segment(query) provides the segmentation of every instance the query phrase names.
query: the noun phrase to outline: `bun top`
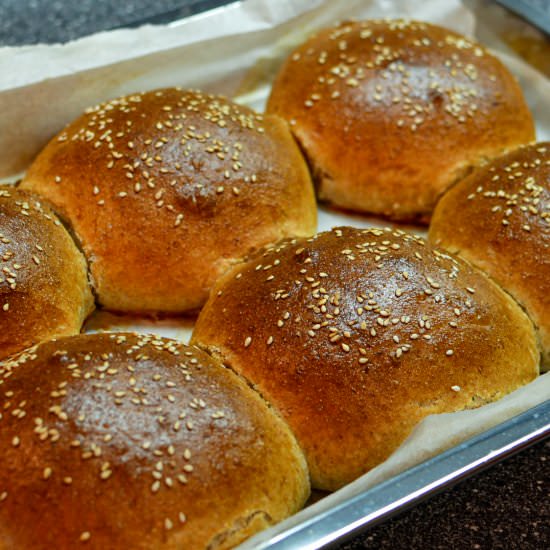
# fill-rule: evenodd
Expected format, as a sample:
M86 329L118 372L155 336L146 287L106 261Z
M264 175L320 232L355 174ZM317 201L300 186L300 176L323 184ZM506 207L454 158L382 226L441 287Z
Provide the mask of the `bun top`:
M430 238L434 243L460 255L486 272L523 305L538 327L543 349L543 367L550 368L550 142L523 147L500 157L480 168L445 194L436 207L430 230Z
M274 83L267 110L288 120L313 169L320 198L343 207L402 219L427 221L440 194L476 164L503 151L534 139L534 125L520 88L514 78L502 63L479 44L450 30L423 22L399 20L371 20L359 22L345 22L338 26L320 31L295 50L282 67Z
M0 490L0 548L74 549L85 543L87 548L133 548L137 549L224 548L237 544L245 537L298 510L307 497L309 489L304 459L287 427L242 380L200 351L160 337L120 333L77 336L46 343L0 364L2 418Z
M539 357L532 323L512 299L485 276L462 261L429 246L423 239L399 230L339 228L312 238L287 242L236 268L217 282L196 324L192 342L217 356L242 375L283 414L306 454L314 487L333 490L349 482L387 458L407 436L418 421L429 414L475 407L496 399L536 377Z
M212 282L228 267L255 249L284 237L309 235L315 231L316 211L314 195L306 165L284 121L272 116L265 117L222 97L177 89L164 89L122 97L90 109L52 140L32 165L22 183L22 187L36 191L48 199L73 228L89 261L95 288L100 304L114 310L180 312L200 307L205 300Z
M85 318L93 310L93 298L88 284L86 263L70 236L53 212L35 196L8 185L0 185L0 359L43 340L54 337L78 333Z

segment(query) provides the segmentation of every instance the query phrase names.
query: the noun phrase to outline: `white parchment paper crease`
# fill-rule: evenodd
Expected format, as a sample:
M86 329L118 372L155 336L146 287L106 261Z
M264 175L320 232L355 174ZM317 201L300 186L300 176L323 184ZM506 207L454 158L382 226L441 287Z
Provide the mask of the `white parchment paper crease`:
M550 139L550 81L523 62L500 41L494 27L506 19L505 13L481 0L416 1L410 0L247 0L165 26L147 26L137 29L101 33L63 45L0 48L0 178L15 180L50 138L88 106L125 93L173 85L198 88L226 94L257 109L262 109L274 74L289 51L312 31L346 18L407 17L434 22L471 36L480 36L518 77L536 120L539 141ZM311 506L279 525L262 533L242 546L252 548L255 543L320 512L460 442L550 398L550 372L498 402L476 410L433 416L424 420L401 447L384 463L350 485ZM155 322L99 313L86 325L89 331L100 329L151 331L185 340L192 329L192 320ZM338 225L370 226L381 224L377 220L359 216L351 216L319 209L319 231Z

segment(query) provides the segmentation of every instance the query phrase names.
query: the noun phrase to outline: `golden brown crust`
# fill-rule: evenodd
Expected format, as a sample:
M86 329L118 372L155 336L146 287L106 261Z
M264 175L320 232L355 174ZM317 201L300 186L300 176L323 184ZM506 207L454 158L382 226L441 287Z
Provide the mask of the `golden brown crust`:
M226 274L215 286L196 324L192 342L226 361L235 370L247 378L284 416L305 452L314 488L334 490L385 460L425 415L474 407L496 399L537 377L539 356L532 323L512 299L484 275L460 260L432 248L418 237L396 230L339 228L307 240L296 240L271 250Z
M306 154L313 169L320 198L341 207L388 216L396 219L427 221L439 195L473 166L508 149L535 139L533 120L518 84L503 64L480 45L447 29L425 23L400 20L371 20L340 25L320 32L294 51L283 66L274 83L266 111L282 116L291 122L291 128Z
M230 266L257 248L285 237L312 235L316 226L315 200L307 167L284 121L274 116L264 117L221 97L174 89L165 89L121 98L91 109L52 140L32 165L21 186L38 192L48 199L72 226L88 259L99 303L108 308L123 311L154 311L181 312L202 306L213 281Z
M543 368L550 368L550 142L523 147L500 157L480 168L445 194L436 207L430 228L430 239L435 244L460 255L487 273L517 300L527 311L537 325L543 349Z
M200 351L160 337L118 333L78 336L44 344L0 365L2 418L0 489L0 549L69 550L81 547L105 550L126 548L139 549L224 548L300 509L309 493L306 462L288 427L244 381Z
M86 316L93 310L93 298L88 284L86 263L67 231L51 210L40 202L36 196L7 185L0 185L0 358L6 357L31 345L50 338L79 333Z

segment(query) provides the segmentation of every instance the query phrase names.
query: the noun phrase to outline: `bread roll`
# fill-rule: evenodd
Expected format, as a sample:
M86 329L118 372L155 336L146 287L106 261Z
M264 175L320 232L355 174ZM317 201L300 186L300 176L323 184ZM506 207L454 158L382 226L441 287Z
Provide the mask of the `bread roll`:
M216 356L244 376L288 421L307 457L313 487L334 491L385 460L400 444L420 420L429 414L473 408L497 399L537 377L539 355L532 323L514 300L482 274L464 262L430 247L420 238L399 230L339 228L312 238L289 241L232 270L217 282L195 326L192 342Z
M0 185L0 360L35 343L54 337L79 333L85 318L94 308L93 297L88 284L86 262L66 230L51 210L40 202L37 197L8 185Z
M0 498L0 550L73 550L78 548L170 550L174 549L227 548L301 508L309 493L305 459L287 426L244 381L202 352L160 337L118 333L75 336L43 344L0 364L2 391Z
M90 109L51 141L33 163L22 183L22 187L38 192L52 202L77 235L90 264L94 287L101 305L112 310L140 312L160 311L178 313L198 308L203 304L214 280L230 266L257 248L285 237L312 235L316 226L315 199L307 167L284 121L274 116L263 117L222 97L175 89L164 89L120 98Z
M428 236L433 243L461 256L485 271L519 302L526 310L537 326L543 350L542 367L546 369L550 368L550 141L523 147L498 158L476 171L445 194L436 207Z
M317 185L319 198L340 207L387 216L394 219L427 222L440 194L482 160L496 156L504 150L534 140L533 121L518 84L504 65L479 44L445 28L421 22L398 20L372 20L360 22L348 22L319 32L295 50L282 67L274 83L266 111L285 117L307 156Z

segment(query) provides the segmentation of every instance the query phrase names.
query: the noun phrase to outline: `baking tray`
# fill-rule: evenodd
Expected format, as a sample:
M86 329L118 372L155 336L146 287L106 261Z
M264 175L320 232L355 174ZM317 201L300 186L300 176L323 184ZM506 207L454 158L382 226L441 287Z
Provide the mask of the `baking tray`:
M359 534L401 512L471 476L550 436L550 398L543 403L488 430L354 497L350 498L329 510L268 537L261 535L250 539L238 547L242 550L253 549L289 550L294 549L311 550L333 546ZM501 2L546 32L550 32L550 7L546 17L535 17L533 7L527 2ZM188 3L189 15L202 13L214 7L218 8L236 1L195 0ZM181 9L176 9L156 16L131 22L133 27L141 24L173 21L181 18Z
M253 549L291 550L296 549L311 550L333 546L351 538L467 478L550 436L550 398L543 403L424 462L354 497L350 498L329 510L268 537L262 535L250 539L238 547L242 550ZM519 2L515 11L546 32L550 31L550 18L534 19L527 2ZM131 26L149 23L174 21L181 18L181 10L176 9L150 18L134 21ZM189 3L190 15L205 12L213 7L213 0L197 0ZM218 1L216 8L235 1ZM502 2L513 8L514 2ZM521 10L522 6L527 6L527 10Z
M289 520L255 536L242 544L240 549L287 549L296 548L311 549L327 547L341 542L379 523L425 499L539 441L550 436L550 398L542 403L491 428L425 461L365 490L341 500L336 504L298 521ZM134 27L148 23L164 23L171 21L175 27L182 23L182 15L200 17L207 9L224 10L223 4L240 4L241 2L217 0L193 0L170 12L158 13L152 18L134 20L127 25ZM94 330L95 326L89 326L88 330Z

